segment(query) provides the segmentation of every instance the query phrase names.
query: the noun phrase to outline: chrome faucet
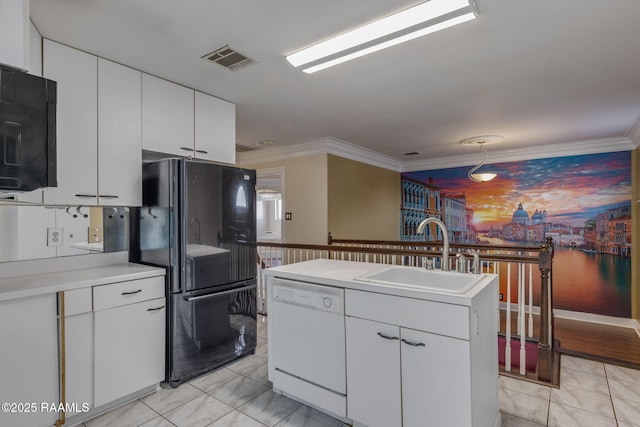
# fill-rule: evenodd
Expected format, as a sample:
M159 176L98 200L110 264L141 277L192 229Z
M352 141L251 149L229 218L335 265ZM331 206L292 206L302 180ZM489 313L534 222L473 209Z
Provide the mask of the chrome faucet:
M434 223L441 227L443 238L443 251L441 271L450 271L449 262L449 240L448 231L445 224L439 219L434 217L431 217L424 220L419 224L416 232L419 234L424 232L424 230L427 224Z
M457 272L462 273L467 273L467 264L466 257L461 253L457 253L456 255L457 261L456 266Z
M479 251L471 249L469 252L472 254L473 258L473 265L470 271L474 274L482 274L481 267L480 259L479 255Z

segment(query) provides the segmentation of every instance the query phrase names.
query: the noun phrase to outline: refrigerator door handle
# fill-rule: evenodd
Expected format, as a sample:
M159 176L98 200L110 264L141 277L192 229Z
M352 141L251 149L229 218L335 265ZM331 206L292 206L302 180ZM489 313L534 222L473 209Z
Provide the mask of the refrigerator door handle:
M196 301L211 298L229 294L256 288L256 284L252 284L254 285L250 285L221 292L216 292L209 294L191 297L184 297L184 300L188 302Z

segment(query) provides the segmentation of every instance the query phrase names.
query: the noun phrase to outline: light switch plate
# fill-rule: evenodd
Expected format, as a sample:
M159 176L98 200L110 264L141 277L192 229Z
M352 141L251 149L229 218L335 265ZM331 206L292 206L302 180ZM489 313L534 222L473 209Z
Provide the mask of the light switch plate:
M47 246L52 247L59 247L63 245L63 228L53 227L48 227L47 230Z

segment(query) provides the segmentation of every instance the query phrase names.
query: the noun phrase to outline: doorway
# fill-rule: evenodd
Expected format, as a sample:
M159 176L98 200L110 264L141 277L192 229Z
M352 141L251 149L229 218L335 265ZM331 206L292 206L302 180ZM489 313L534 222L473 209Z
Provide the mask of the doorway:
M283 222L283 216L285 200L285 193L284 189L285 177L285 167L280 168L258 169L256 173L257 177L256 190L257 195L256 200L256 212L257 240L265 242L276 242L280 243L285 241L284 237L285 229Z

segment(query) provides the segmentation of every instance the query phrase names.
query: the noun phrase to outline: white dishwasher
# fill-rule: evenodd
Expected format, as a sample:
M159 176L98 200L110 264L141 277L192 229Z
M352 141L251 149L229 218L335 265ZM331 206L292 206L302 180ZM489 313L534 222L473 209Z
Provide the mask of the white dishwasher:
M346 378L344 300L344 289L295 281L279 278L270 278L269 286L271 303L268 322L269 334L269 377L273 384L274 390L306 403L314 402L314 406L334 414L339 417L346 417Z

